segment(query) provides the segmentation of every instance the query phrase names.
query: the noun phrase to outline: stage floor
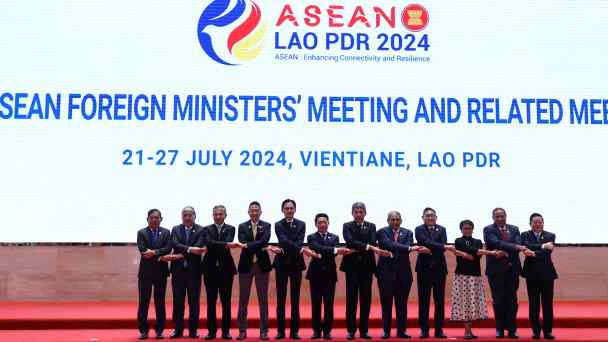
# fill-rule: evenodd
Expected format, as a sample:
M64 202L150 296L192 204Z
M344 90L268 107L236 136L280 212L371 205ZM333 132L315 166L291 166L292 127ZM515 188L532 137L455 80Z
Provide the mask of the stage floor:
M137 302L0 302L0 330L73 329L130 329L136 327ZM555 307L555 328L608 328L608 302L556 302ZM335 303L335 327L337 332L345 327L345 303ZM308 333L310 326L310 307L308 303L302 303L300 307L302 334ZM408 307L408 327L416 331L418 325L417 304L412 302ZM529 327L527 302L520 302L518 316L518 326L522 328ZM373 303L370 318L370 328L381 328L381 312L379 304ZM259 326L259 313L256 304L251 303L249 309L250 328L255 328ZM275 314L276 306L270 305L270 328L276 326ZM490 328L494 326L492 320L475 323L478 328ZM172 327L171 316L171 303L167 303L168 328ZM201 327L205 327L205 303L201 305ZM234 328L236 323L237 308L235 304L232 310ZM151 304L149 317L153 320L154 316L153 306ZM447 327L460 327L456 324L448 323ZM449 318L449 306L445 316ZM290 313L288 304L286 312ZM493 314L490 305L489 313ZM220 313L218 304L218 318Z
M126 342L137 341L138 332L133 329L105 329L103 330L6 330L0 331L0 341L5 342ZM568 342L590 341L597 342L608 341L608 329L577 329L559 328L554 331L557 341ZM485 342L490 341L494 342L499 341L493 337L494 329L474 329L475 334L481 338L473 341ZM445 329L450 340L462 340L462 329ZM398 342L409 341L400 339L380 340L381 330L375 329L369 332L376 341ZM340 330L333 333L335 342L346 342L344 331ZM531 339L529 330L519 332L520 337L519 341L537 341ZM248 341L256 341L259 333L257 330L248 330ZM302 342L310 342L308 331L302 331ZM414 338L410 341L421 341L418 337L418 331L407 331ZM175 341L192 341L191 339L183 338ZM166 331L164 335L166 340L171 331ZM215 341L221 342L224 340L216 339ZM156 341L152 337L150 341ZM432 338L424 341L432 341Z

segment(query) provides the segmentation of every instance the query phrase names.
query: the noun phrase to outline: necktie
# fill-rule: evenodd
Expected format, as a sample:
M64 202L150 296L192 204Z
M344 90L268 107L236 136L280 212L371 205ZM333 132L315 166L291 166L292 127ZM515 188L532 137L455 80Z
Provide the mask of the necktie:
M506 241L507 239L508 241L508 232L506 228L502 228L500 229L501 233L501 239Z
M156 246L158 241L158 229L153 229L152 232L152 240L154 241L152 241L154 246Z
M398 241L399 234L399 230L393 230L393 235L394 241Z
M253 240L256 240L257 232L257 224L252 224L252 232ZM257 258L255 254L253 256L253 263L255 263L257 262Z
M191 234L192 228L186 228L186 240L189 241Z
M324 241L328 240L327 239L327 233L323 233L322 236Z

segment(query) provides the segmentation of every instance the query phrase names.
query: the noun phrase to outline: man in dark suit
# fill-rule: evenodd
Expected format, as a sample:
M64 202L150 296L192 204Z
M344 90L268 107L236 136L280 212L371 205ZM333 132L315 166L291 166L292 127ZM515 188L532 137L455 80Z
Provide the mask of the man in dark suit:
M269 274L272 268L268 252L269 248L268 244L271 234L271 227L270 223L260 220L262 210L259 202L254 201L249 204L248 212L250 220L240 224L238 227L238 238L242 248L238 265L239 283L239 299L238 320L239 334L237 339L240 340L246 339L248 307L252 283L255 279L255 283L258 299L258 305L260 313L260 340L268 340L268 296Z
M428 338L430 329L429 322L430 303L431 291L433 295L434 307L434 337L443 339L447 338L443 330L445 311L445 291L446 279L448 271L444 253L446 250L451 251L455 250L455 246L447 245L447 235L445 227L437 224L437 218L436 211L432 208L427 207L423 211L422 219L424 223L415 228L415 235L418 245L423 246L430 250L431 254L418 254L416 264L417 281L419 306L419 320L421 332L420 338Z
M195 223L196 215L194 208L187 206L181 212L182 220L182 224L173 227L171 234L171 238L173 249L173 254L166 256L171 261L171 265L173 302L173 313L172 315L175 329L170 338L178 338L183 336L184 323L185 298L187 294L188 300L189 313L188 324L189 335L192 339L198 337L197 329L198 331L200 308L201 276L201 254L206 251L203 231L203 227Z
M521 234L522 244L535 253L535 255L526 257L524 263L522 274L526 281L529 300L529 317L532 327L534 339L540 339L541 328L545 338L552 340L556 338L552 335L553 319L553 303L554 283L558 276L552 261L551 255L553 251L556 235L544 230L544 221L543 216L537 213L533 213L530 217L530 225L532 229ZM541 326L540 319L541 302L542 302L543 322Z
M489 254L486 258L486 273L489 283L493 300L493 306L496 324L496 338L504 338L504 331L507 330L509 338L518 338L516 331L516 317L518 306L517 291L519 287L519 278L521 271L521 265L518 252L522 251L527 257L535 254L521 244L521 238L518 226L506 224L506 211L502 208L495 208L492 213L494 223L484 228L484 240L487 250L497 250L505 252L506 256L499 255L495 256Z
M345 255L340 266L340 270L346 274L346 295L347 303L346 307L347 329L347 340L353 340L357 329L359 329L360 337L364 339L372 339L368 334L368 326L372 293L372 283L373 277L376 273L376 261L374 253L384 255L390 255L390 253L381 249L376 246L376 226L372 223L365 221L366 211L365 203L357 202L352 205L351 212L353 216L354 220L343 224L343 238L345 239L347 248L355 250L355 254ZM358 303L360 300L360 318L358 327L356 317Z
M137 246L141 255L138 274L138 286L139 298L137 322L140 333L139 339L147 339L149 330L147 318L152 291L154 291L154 300L156 315L156 324L155 329L157 338L162 338L166 318L165 307L166 284L169 273L168 263L159 258L171 252L171 235L169 230L160 226L162 219L161 212L157 209L150 209L147 217L148 227L139 230L137 234Z
M329 221L328 214L320 213L315 216L315 224L318 232L308 235L307 240L310 249L319 255L319 258L314 258L310 261L306 277L310 282L310 288L312 307L312 322L313 334L312 339L318 339L322 337L327 340L332 340L331 329L332 331L334 313L333 311L335 291L337 279L337 272L336 268L335 255L347 255L352 253L353 251L347 248L338 248L339 238L338 236L328 232ZM323 322L321 319L321 313L323 307Z
M386 339L390 338L393 301L395 305L397 321L397 337L407 339L412 338L406 333L407 315L407 301L413 280L409 256L410 251L416 251L420 253L431 253L427 248L419 246L414 246L413 235L412 231L401 227L402 220L401 215L398 211L392 211L388 213L387 221L389 225L376 233L378 240L379 247L390 252L391 256L381 256L378 261L377 270L378 285L381 299L383 328L384 332L382 338Z
M276 311L277 315L277 334L276 339L285 339L285 312L288 282L290 286L291 309L290 322L290 339L298 340L300 338L298 333L300 317L299 312L299 303L302 273L306 268L303 255L306 251L303 247L306 226L304 222L295 218L296 204L294 200L290 199L285 199L280 206L285 218L275 223L275 232L278 239L279 245L283 252L275 257L273 265L276 271L277 307Z
M207 247L207 252L202 260L207 302L207 315L208 335L204 337L207 340L215 339L217 331L216 306L219 293L222 310L222 321L221 325L222 335L222 339L227 340L233 339L230 335L231 315L231 300L234 274L237 274L236 267L230 249L240 247L240 243L233 243L235 235L235 227L225 223L225 219L227 215L225 206L221 205L216 205L213 209L213 217L214 223L204 228L205 239Z

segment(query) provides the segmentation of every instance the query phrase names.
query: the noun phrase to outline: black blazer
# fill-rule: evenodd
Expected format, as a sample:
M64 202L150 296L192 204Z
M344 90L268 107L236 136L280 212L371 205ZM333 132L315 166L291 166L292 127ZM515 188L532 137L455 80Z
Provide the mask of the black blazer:
M200 277L201 269L201 256L199 255L188 253L187 251L189 247L201 247L205 246L203 227L197 224L193 225L191 234L189 239L186 239L186 232L185 225L182 224L172 227L171 236L172 246L175 254L183 254L186 261L187 259L187 269L198 274ZM184 266L184 259L172 261L170 269L172 274L186 269Z
M263 272L270 272L272 268L268 252L262 249L268 246L271 234L271 227L270 223L260 220L257 225L256 237L254 241L253 237L250 220L238 225L238 236L239 242L247 244L247 248L243 248L240 255L240 259L238 265L238 273L246 273L250 272L253 262L253 257L255 253L257 259L257 263Z
M447 241L447 235L445 227L436 224L434 230L430 231L427 226L423 224L415 228L415 235L417 244L426 247L431 250L431 254L417 254L416 271L418 273L434 272L433 273L447 274L448 272L446 260L444 252Z
M308 247L321 255L321 259L312 258L309 264L306 279L313 280L323 280L329 282L337 282L337 274L334 250L339 246L339 238L337 235L327 232L327 236L325 240L320 233L316 232L307 236Z
M290 226L287 222L285 218L275 223L275 233L278 239L279 245L284 252L275 256L273 264L274 268L278 271L287 272L300 272L306 269L303 254L300 252L302 251L306 228L305 222L294 218Z
M521 263L519 257L519 251L516 247L516 245L521 245L521 238L518 226L508 224L506 225L509 235L507 240L502 241L499 229L494 223L484 228L484 240L487 250L501 250L509 254L509 258L505 257L499 259L489 254L486 258L486 275L494 275L507 272L511 270L515 272L518 276L521 272Z
M397 241L394 240L394 233L392 227L386 227L381 229L376 233L378 240L379 247L389 251L394 255L391 257L380 256L377 267L378 271L378 278L390 280L394 280L398 279L402 282L411 282L413 278L409 256L410 248L414 243L412 231L404 228L399 228Z
M475 259L471 261L459 256L457 256L456 260L457 264L455 272L457 274L473 276L481 276L481 256L477 254L479 250L483 247L481 240L470 237L466 237L462 236L462 237L455 239L455 246L457 250L462 251L472 256Z
M532 229L521 234L521 238L522 244L536 253L536 256L525 258L522 272L522 276L530 280L553 280L558 278L558 276L551 257L552 251L546 250L541 248L542 244L549 242L555 243L556 235L544 230L537 239Z
M207 249L202 261L203 267L203 273L216 276L218 268L221 272L220 275L225 276L232 276L236 274L236 267L230 249L226 247L228 242L233 242L235 235L235 227L227 224L224 224L219 235L215 224L212 224L204 228L204 233Z
M171 243L171 235L169 230L159 226L159 237L157 242L153 244L151 229L147 228L140 229L137 234L137 246L140 253L144 252L148 249L154 250L156 254L154 257L147 259L141 256L139 265L138 276L140 278L152 278L167 277L169 274L169 270L168 263L159 260L160 256L166 255L170 253L172 248Z
M365 221L364 220L362 228L358 227L354 220L343 224L343 237L346 243L347 248L355 250L357 252L344 256L340 267L340 271L347 272L359 272L376 274L376 261L374 253L370 250L366 250L367 245L376 245L376 228L375 224Z

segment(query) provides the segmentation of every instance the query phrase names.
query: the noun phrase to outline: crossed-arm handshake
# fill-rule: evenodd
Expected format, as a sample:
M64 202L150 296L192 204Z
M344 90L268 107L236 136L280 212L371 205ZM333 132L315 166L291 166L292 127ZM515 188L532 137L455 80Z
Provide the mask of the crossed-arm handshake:
M171 262L186 258L185 257L185 255L180 253L174 253L176 254L171 253L173 254L168 254L160 257L159 260L165 262ZM207 252L207 247L203 247L189 246L186 253L188 253L196 255L201 255Z

